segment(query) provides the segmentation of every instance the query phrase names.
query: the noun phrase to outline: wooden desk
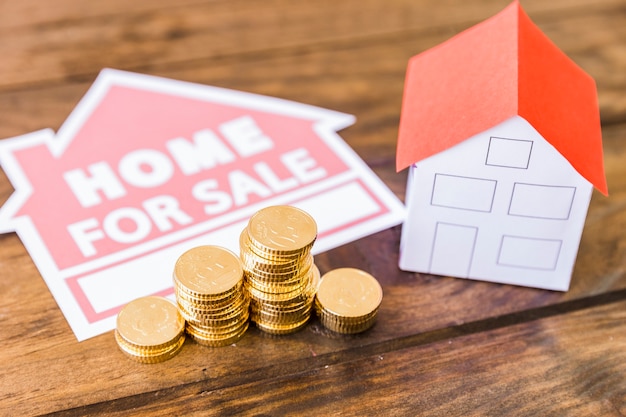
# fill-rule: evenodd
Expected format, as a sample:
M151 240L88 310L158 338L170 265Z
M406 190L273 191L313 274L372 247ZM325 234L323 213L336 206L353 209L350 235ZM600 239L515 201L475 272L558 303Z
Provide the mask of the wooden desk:
M622 0L526 0L521 3L531 17L559 47L597 80L603 128L606 171L611 196L606 198L594 191L570 291L562 293L402 272L397 267L400 226L390 229L317 256L316 261L322 271L346 265L361 268L380 278L385 294L377 325L365 334L344 337L328 333L314 319L303 331L284 337L269 337L252 328L236 345L211 350L188 340L179 356L159 365L142 365L130 361L118 350L112 332L78 343L19 238L13 233L0 236L0 415L9 415L293 415L626 416L626 3ZM394 157L402 91L407 59L505 8L507 0L459 1L446 0L342 1L159 0L57 1L0 1L0 138L5 138L49 127L57 130L103 67L112 67L284 98L357 115L357 124L339 133L401 199L404 195L406 172L394 173ZM4 173L0 173L0 203L14 191Z

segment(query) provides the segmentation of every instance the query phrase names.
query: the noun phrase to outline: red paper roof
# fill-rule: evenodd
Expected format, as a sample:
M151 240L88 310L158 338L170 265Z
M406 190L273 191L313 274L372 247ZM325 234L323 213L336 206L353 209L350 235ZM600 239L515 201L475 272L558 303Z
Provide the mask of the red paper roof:
M602 140L595 81L553 44L530 19L520 6L517 0L500 13L474 26L445 42L410 59L408 66L400 122L397 153L397 171L402 170L412 164L449 148L516 115L523 117L550 143L563 155L578 172L604 194L608 193L603 164Z

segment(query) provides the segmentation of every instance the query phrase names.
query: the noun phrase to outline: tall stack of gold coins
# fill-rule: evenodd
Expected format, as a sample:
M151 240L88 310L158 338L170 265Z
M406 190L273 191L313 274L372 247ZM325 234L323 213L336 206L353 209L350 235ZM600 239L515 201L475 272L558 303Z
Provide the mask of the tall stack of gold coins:
M304 326L310 317L320 274L314 263L311 249L317 236L317 226L313 218L307 213L295 207L283 205L267 207L253 214L240 236L240 257L244 266L245 287L250 296L250 318L260 330L272 334L285 334L295 332Z
M240 339L248 328L249 310L249 298L243 286L243 269L240 259L232 252L222 247L206 245L193 248L182 254L175 264L173 276L175 296L181 313L186 321L186 330L190 337L200 344L213 347L229 345Z
M371 275L361 270L353 268L338 268L325 273L321 279L316 296L315 307L316 313L323 326L334 332L346 334L360 333L370 328L375 322L379 307L382 301L383 293L379 282Z
M115 339L122 352L132 359L142 363L157 363L170 359L180 351L185 340L185 322L176 305L166 298L154 296L147 296L132 301L122 308L117 317L117 326L115 332Z

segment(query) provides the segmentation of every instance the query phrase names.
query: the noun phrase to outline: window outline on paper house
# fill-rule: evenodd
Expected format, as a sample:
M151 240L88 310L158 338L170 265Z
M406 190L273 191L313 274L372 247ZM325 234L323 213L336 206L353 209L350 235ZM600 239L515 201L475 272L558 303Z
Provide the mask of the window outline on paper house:
M574 203L577 187L573 186L550 185L519 182L515 182L511 194L507 214L512 216L551 220L569 220ZM538 189L543 188L568 190L571 190L571 195L562 197L570 197L569 206L566 211L568 213L558 217L547 215L549 214L541 215L537 213L532 214L520 212L522 211L512 212L517 209L514 208L514 204L516 192L516 188L518 190L523 187ZM548 208L554 207L554 204L544 203L541 207ZM535 198L535 200L546 201L539 198ZM557 200L552 200L551 203L558 202ZM522 192L519 190L518 195Z
M473 177L440 173L435 173L433 181L430 203L431 206L450 208L460 210L465 210L475 212L491 213L493 209L493 205L495 198L498 180ZM492 183L493 187L492 187L488 210L486 209L474 208L465 206L451 205L440 202L436 202L437 177L445 177L469 180L476 182L487 182Z
M485 161L485 165L497 167L519 169L528 169L529 167L534 141L525 139L519 139L507 138L495 136L490 137ZM490 155L494 160L499 158L495 155L497 146L507 146L503 142L525 142L531 144L527 151L525 167L523 164L515 164L511 163L507 164L503 161L498 160L490 163ZM520 153L520 149L516 149L516 153ZM498 145L497 142L502 142ZM492 163L494 162L500 162L498 163Z
M513 235L506 235L505 233L502 237L498 251L497 265L522 269L550 271L556 271L563 246L563 240L561 239L537 238L525 236ZM556 251L556 255L552 266L550 267L533 266L513 263L505 263L501 262L502 258L503 250L505 243L504 244L506 238L518 240L526 240L531 241L529 244L541 242L554 242L558 243L558 247Z

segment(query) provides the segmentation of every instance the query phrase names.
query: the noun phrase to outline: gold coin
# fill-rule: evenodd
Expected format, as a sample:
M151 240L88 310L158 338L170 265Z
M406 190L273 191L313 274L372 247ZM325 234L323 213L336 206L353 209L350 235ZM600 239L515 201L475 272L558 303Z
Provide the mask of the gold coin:
M295 310L291 312L276 312L264 310L251 310L250 315L254 321L260 320L266 322L282 324L297 322L311 315L312 311L312 305L308 305L299 310Z
M306 287L288 293L268 292L262 291L252 286L245 286L248 292L252 301L258 303L268 303L278 305L289 305L295 303L306 302L309 298L308 294L305 291Z
M206 337L223 338L228 336L239 331L243 327L248 320L249 317L247 313L240 319L222 327L216 327L199 325L189 322L186 325L186 332L203 335Z
M305 267L290 273L272 273L258 269L255 269L245 272L245 276L247 280L252 279L261 283L269 286L282 284L287 285L295 284L297 282L301 282L306 280L306 275L308 272L309 267Z
M243 278L243 270L240 259L229 250L223 247L207 245L193 248L182 254L176 262L174 270L174 278L185 290L189 294L196 294L201 297L229 293Z
M189 311L179 305L181 313L188 323L191 323L203 325L209 325L218 324L227 321L237 320L248 312L250 303L248 298L245 301L231 309L218 313L213 313L209 314L196 311Z
M238 291L228 295L227 298L211 300L198 299L190 296L179 290L175 286L174 293L178 304L191 307L195 310L202 311L213 311L222 310L238 303L241 299L245 297L245 293L242 285Z
M238 317L225 321L208 324L203 323L187 322L186 329L188 332L192 331L195 333L210 335L217 337L221 335L232 333L240 328L249 319L249 312L247 311Z
M259 264L272 264L284 266L296 265L301 262L302 259L310 254L311 245L290 254L280 254L276 252L266 251L261 249L250 241L248 244L240 245L240 247L245 249L241 251L252 259L256 260Z
M297 256L293 256L288 258L284 257L271 256L266 254L258 254L251 245L240 244L240 257L242 264L245 273L256 272L261 272L269 274L291 274L296 273L305 265L312 261L312 256L309 250L303 252L299 252Z
M287 301L268 301L256 300L251 297L250 308L251 310L260 311L264 311L272 313L284 312L287 313L300 310L309 305L313 305L313 297L306 297L302 296L296 299Z
M183 316L187 321L200 322L207 322L219 321L237 317L249 308L249 299L247 299L223 311L210 312L200 311L184 305L179 304L179 308Z
M185 333L183 332L169 343L165 345L161 345L160 347L143 347L134 345L127 342L119 333L116 328L114 331L116 341L121 350L136 356L151 357L156 357L178 349L177 346L184 342L185 337Z
M301 320L302 321L286 324L279 324L268 322L261 320L255 321L253 320L257 328L258 328L264 332L271 334L278 335L290 334L300 330L308 323L310 316L307 316Z
M151 352L147 353L144 351L136 349L126 344L117 331L115 331L116 339L121 350L126 356L138 362L147 364L163 362L164 361L170 359L180 351L185 341L185 335L183 332L180 337L174 341L174 343L166 349L156 352L157 353Z
M312 246L317 234L317 226L315 221L309 214L302 210L292 206L283 205L281 206L272 206L262 209L257 212L250 218L247 229L251 245L263 251L267 251L271 253L277 253L288 254L301 251Z
M235 307L243 303L248 297L242 285L240 291L229 297L223 300L217 301L210 303L204 301L199 302L195 299L189 298L175 291L176 296L176 300L179 306L184 308L191 312L197 312L201 314L205 314L222 313Z
M246 280L244 287L254 302L267 302L276 305L281 305L285 306L295 303L301 303L313 298L317 289L320 279L319 269L313 264L305 276L301 283L293 287L287 287L283 288L268 286L255 286L254 280Z
M250 308L251 312L261 312L277 316L280 315L287 315L296 313L309 309L314 306L312 300L304 300L304 301L287 305L283 304L278 305L270 303L251 303Z
M289 279L296 276L306 274L306 273L313 263L313 256L309 254L308 256L302 258L299 262L292 265L288 265L276 263L271 263L265 262L261 263L249 258L242 252L242 261L245 275L253 275L261 277L270 281L277 281Z
M245 252L254 257L266 262L272 262L283 263L298 262L299 258L308 254L310 247L312 243L301 248L291 251L281 251L273 250L264 246L259 242L251 238L250 225L244 228L240 234L239 243L240 248L245 249Z
M147 296L132 301L122 308L117 317L117 331L120 337L130 345L141 348L147 348L151 347L157 349L162 346L167 346L179 337L185 324L184 320L175 304L166 298L155 296Z
M251 277L247 278L246 288L248 289L252 288L263 293L278 294L291 294L302 293L309 284L309 280L307 276L305 276L293 281L278 283L269 283L261 281Z
M161 345L157 347L147 347L137 346L132 344L128 342L121 336L117 330L114 330L115 339L121 349L127 351L131 352L139 356L156 356L166 352L170 351L179 343L181 338L184 338L184 332L167 344Z
M342 326L359 326L365 323L373 321L376 317L378 312L378 308L371 313L365 316L357 317L345 317L337 316L327 311L320 307L318 303L315 303L315 309L317 316L325 322L323 323L329 323L336 324Z
M339 268L330 271L323 275L319 284L317 291L317 300L323 309L336 316L343 317L359 317L368 315L377 309L381 303L383 295L382 288L376 279L371 275L361 270L354 268Z
M376 320L376 316L369 319L358 324L347 324L339 322L332 320L327 320L327 316L322 315L318 316L323 326L328 329L337 333L348 334L353 334L362 332L372 327Z
M173 281L174 285L175 294L178 298L182 298L198 304L207 304L211 305L222 302L226 302L230 299L237 297L242 292L243 280L238 283L231 289L221 293L209 295L196 293L185 287L174 277Z
M188 328L187 331L189 335L195 342L204 346L214 347L218 347L230 345L236 342L243 337L249 326L249 321L247 320L242 323L240 328L233 332L228 334L219 336L203 333L203 332L193 328Z
M313 261L308 257L304 257L297 262L288 264L272 262L258 258L251 257L242 250L241 255L242 263L245 274L253 274L266 276L267 278L275 280L284 279L294 275L297 275Z

